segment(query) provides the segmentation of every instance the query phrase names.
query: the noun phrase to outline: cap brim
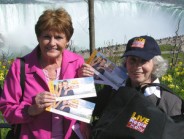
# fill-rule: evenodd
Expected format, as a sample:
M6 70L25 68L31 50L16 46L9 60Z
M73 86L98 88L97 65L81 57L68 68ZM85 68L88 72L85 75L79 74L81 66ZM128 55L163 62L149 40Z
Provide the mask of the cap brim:
M129 51L125 53L122 57L133 56L139 57L145 60L149 60L153 58L155 55L156 54L153 54L149 53L149 54L145 52L137 51L138 50L134 51Z

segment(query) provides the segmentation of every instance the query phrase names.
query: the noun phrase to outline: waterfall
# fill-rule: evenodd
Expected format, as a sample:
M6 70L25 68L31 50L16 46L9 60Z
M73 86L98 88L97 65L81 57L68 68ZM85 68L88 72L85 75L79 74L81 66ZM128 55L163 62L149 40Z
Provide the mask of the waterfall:
M127 42L127 40L135 36L144 35L150 35L157 39L174 36L177 26L179 20L181 20L179 34L180 35L184 34L184 26L182 26L184 23L184 8L176 6L172 4L150 2L131 0L107 1L101 1L97 0L99 1L95 1L95 20L96 48L105 46L110 45L119 44L123 44ZM72 17L74 28L74 34L71 40L73 45L80 49L89 49L88 10L88 4L84 1L71 1L73 2L60 1L56 2L52 1L51 3L29 4L0 4L0 41L0 45L2 45L2 40L5 40L4 46L9 47L15 51L22 51L25 49L33 49L37 44L37 40L34 31L34 26L38 18L43 11L48 8L57 7L62 7L66 9ZM3 35L3 39L1 37Z

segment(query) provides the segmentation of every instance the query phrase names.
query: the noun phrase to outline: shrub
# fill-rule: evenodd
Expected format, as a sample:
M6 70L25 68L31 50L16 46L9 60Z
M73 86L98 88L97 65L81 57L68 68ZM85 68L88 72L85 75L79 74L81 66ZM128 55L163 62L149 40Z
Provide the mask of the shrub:
M13 60L11 59L12 60L4 61L5 62L0 61L0 84L1 88L4 82L4 80L8 72L8 68L9 69L11 65Z
M174 68L169 68L169 69L167 73L167 74L162 77L161 78L161 83L165 84L166 85L175 93L184 99L184 79L183 81L184 75L184 71L183 62L180 61ZM172 66L171 63L170 66Z

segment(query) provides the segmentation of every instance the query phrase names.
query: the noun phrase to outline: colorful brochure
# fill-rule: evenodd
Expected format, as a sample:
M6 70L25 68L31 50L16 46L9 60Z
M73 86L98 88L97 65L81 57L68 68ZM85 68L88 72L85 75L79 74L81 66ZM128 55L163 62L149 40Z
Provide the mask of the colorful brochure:
M91 54L91 56L89 58L86 63L91 65L94 69L95 73L94 80L95 78L95 83L100 84L104 84L112 86L114 89L118 90L119 87L124 85L125 81L127 77L127 75L125 71L126 70L117 66L104 55L96 50Z
M90 123L92 117L92 113L94 109L95 105L94 103L81 99L78 98L81 98L92 97L96 96L96 91L93 77L86 77L82 78L78 78L63 80L57 80L50 82L49 83L50 92L56 95L56 102L50 107L46 108L46 110L57 114L65 116L71 118L88 123Z

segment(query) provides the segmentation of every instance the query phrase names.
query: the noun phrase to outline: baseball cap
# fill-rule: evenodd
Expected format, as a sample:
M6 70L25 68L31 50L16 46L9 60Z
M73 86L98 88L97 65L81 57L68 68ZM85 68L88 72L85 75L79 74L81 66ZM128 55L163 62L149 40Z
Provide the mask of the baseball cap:
M136 56L146 60L149 60L153 58L154 56L161 55L161 52L159 47L155 39L149 36L141 36L139 37L135 37L129 40L127 44L125 52L122 57L132 56Z

